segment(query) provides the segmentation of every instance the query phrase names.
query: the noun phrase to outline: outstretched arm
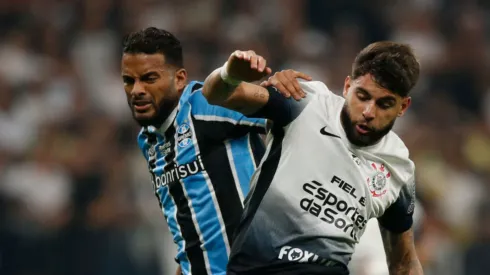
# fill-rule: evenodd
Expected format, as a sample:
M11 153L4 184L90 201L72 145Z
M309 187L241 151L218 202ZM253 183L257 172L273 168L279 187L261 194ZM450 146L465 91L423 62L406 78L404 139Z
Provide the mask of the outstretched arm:
M410 229L402 233L395 233L386 229L380 224L380 229L387 259L390 275L423 275L423 270L416 253L413 238L413 230Z
M260 86L245 82L242 82L238 85L234 85L224 82L221 77L220 74L222 68L218 68L206 78L203 89L203 93L210 104L221 106L241 113L245 115L249 115L255 113L265 105L269 98L269 94L265 88Z
M267 88L247 82L257 81L271 73L271 69L266 66L266 60L261 56L252 51L236 51L230 55L228 60L223 67L217 69L206 78L203 89L203 93L210 104L217 105L240 112L246 115L254 114L268 103L270 95ZM293 96L297 101L305 96L295 77L311 80L309 76L288 69L288 74L283 72L277 73L279 77L271 78L275 80L266 82L269 85L275 85L278 91L286 97ZM283 77L288 75L290 78Z

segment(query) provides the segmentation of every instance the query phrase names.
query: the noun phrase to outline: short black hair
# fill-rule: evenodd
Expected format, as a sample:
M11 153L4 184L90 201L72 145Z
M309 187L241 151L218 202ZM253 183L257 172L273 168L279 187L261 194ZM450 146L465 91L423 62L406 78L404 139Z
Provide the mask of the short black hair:
M418 81L420 70L420 65L415 56L412 49L409 45L387 41L380 41L369 45L359 52L354 61L352 68L351 77L355 79L366 74L371 74L375 82L379 85L405 98Z
M152 27L148 27L148 28L127 34L123 40L123 53L136 54L153 54L160 53L164 55L166 63L181 68L183 67L183 57L181 43L173 34L165 30Z

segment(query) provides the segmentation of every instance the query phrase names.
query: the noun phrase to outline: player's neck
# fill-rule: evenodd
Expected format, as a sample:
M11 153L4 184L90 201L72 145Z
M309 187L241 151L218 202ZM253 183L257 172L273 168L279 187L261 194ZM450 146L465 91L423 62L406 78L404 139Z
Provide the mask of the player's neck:
M165 104L160 107L160 111L157 116L151 119L144 121L138 121L141 127L153 127L157 129L159 129L165 124L166 124L167 120L172 113L178 105L178 101L177 101L173 104Z
M157 123L154 125L153 126L157 128L157 129L162 127L167 121L174 110L177 107L178 103L179 102L175 102L175 103L171 105L165 106L164 107L160 113L158 117L158 121L154 121Z
M162 106L160 108L161 111L159 112L158 116L153 119L152 120L147 122L146 125L141 125L144 126L152 126L158 129L162 128L160 127L165 127L169 122L167 121L174 111L177 107L179 103L181 97L185 89L188 85L187 83L183 88L177 91L178 93L178 98L175 100L170 101L172 102L164 102Z

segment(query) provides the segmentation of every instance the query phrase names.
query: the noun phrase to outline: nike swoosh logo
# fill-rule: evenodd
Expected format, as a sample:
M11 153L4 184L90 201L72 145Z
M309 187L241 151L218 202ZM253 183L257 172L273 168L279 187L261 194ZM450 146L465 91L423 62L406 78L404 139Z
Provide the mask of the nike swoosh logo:
M324 135L333 137L338 138L340 139L341 137L332 133L328 132L325 129L328 127L326 126L320 129L320 133Z

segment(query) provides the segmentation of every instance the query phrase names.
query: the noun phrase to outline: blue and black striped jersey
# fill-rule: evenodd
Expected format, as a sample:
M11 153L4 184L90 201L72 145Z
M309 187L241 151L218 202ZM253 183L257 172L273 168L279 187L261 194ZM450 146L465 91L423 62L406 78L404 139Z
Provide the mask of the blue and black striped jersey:
M159 129L152 126L143 127L138 136L138 144L148 162L155 192L178 249L176 259L180 264L184 274L225 274L234 230L238 226L243 209L243 200L248 194L251 177L264 153L264 146L259 135L266 131L266 120L248 118L241 114L224 108L208 104L201 91L202 83L193 81L185 89L176 108Z

